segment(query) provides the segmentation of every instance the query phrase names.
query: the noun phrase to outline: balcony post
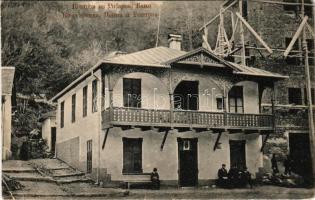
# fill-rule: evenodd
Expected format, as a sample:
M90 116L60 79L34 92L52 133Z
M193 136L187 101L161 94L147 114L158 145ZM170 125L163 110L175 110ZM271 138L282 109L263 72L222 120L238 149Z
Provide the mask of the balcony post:
M227 100L226 89L224 84L223 88L224 86L223 95L223 112L224 122L223 120L224 126L225 126L229 125L227 123L227 116L228 118L227 113L227 107L228 105Z
M111 76L112 75L108 74L108 82L109 98L109 121L110 123L113 119L113 90L111 82Z
M169 95L170 99L170 123L171 129L173 128L174 114L173 110L174 112L174 95L171 91Z
M169 74L168 78L169 84L169 89L170 105L170 128L173 129L174 115L174 97L172 83L172 72L171 65L168 65L169 69Z
M110 89L109 92L109 121L111 122L113 119L113 113L114 115L113 106L113 89Z

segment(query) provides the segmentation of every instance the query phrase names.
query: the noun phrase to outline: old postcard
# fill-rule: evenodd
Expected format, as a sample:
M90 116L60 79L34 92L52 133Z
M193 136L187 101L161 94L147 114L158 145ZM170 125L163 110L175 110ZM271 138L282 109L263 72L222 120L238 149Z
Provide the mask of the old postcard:
M314 1L308 0L214 0L210 1L1 1L1 71L2 198L7 199L230 199L297 199L314 197L315 160L315 132L314 128L315 94L315 61Z

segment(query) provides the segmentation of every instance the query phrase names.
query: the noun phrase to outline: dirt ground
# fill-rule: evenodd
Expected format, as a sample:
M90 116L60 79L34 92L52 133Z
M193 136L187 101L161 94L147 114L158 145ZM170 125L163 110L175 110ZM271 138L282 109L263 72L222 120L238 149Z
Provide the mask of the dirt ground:
M105 188L94 189L90 190L91 186L86 188L85 185L80 185L80 187L71 185L63 185L62 188L63 193L55 193L56 196L47 197L43 196L38 197L20 196L16 196L16 199L310 199L315 197L315 189L295 188L286 188L274 186L260 186L253 189L220 189L216 188L200 189L171 189L155 190L133 189L128 191L124 191L125 195L122 195L122 190L118 190ZM43 186L39 189L38 194L45 191ZM76 194L84 194L87 196L71 196ZM49 188L47 191L54 188Z
M161 190L141 189L133 189L129 190L116 188L102 188L92 183L80 182L76 182L64 184L57 184L57 182L39 179L39 174L28 164L35 161L37 165L42 165L50 169L60 170L68 170L67 166L63 163L56 160L39 160L23 161L11 161L3 163L3 170L24 170L16 172L15 171L8 173L10 174L18 179L22 177L25 179L19 181L25 186L22 190L14 191L13 194L16 199L77 199L158 199L310 199L315 197L315 189L299 188L289 188L274 186L257 186L252 189L225 189L208 187L206 188L187 188L183 189L179 188L162 188ZM13 199L9 196L4 196L3 199Z

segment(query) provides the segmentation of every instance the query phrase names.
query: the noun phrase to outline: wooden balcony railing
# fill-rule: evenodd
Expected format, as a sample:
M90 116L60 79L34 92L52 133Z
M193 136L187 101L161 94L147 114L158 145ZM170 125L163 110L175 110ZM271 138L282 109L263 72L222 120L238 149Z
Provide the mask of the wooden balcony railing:
M233 113L213 112L193 111L179 110L175 110L172 112L169 110L157 110L151 109L131 108L127 108L115 107L111 110L107 109L108 110L103 111L103 124L122 125L147 126L163 126L205 128L251 128L272 129L273 125L273 119L272 115L264 114L247 114ZM171 118L171 112L173 116Z

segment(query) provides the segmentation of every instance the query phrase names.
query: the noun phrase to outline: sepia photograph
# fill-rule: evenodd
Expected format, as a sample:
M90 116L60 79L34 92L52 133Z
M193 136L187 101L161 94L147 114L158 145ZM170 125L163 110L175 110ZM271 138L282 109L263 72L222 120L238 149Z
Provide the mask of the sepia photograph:
M1 63L0 74L1 112L0 116L2 161L1 165L1 199L41 200L53 199L209 199L315 199L315 0L254 0L126 1L56 1L1 0Z

